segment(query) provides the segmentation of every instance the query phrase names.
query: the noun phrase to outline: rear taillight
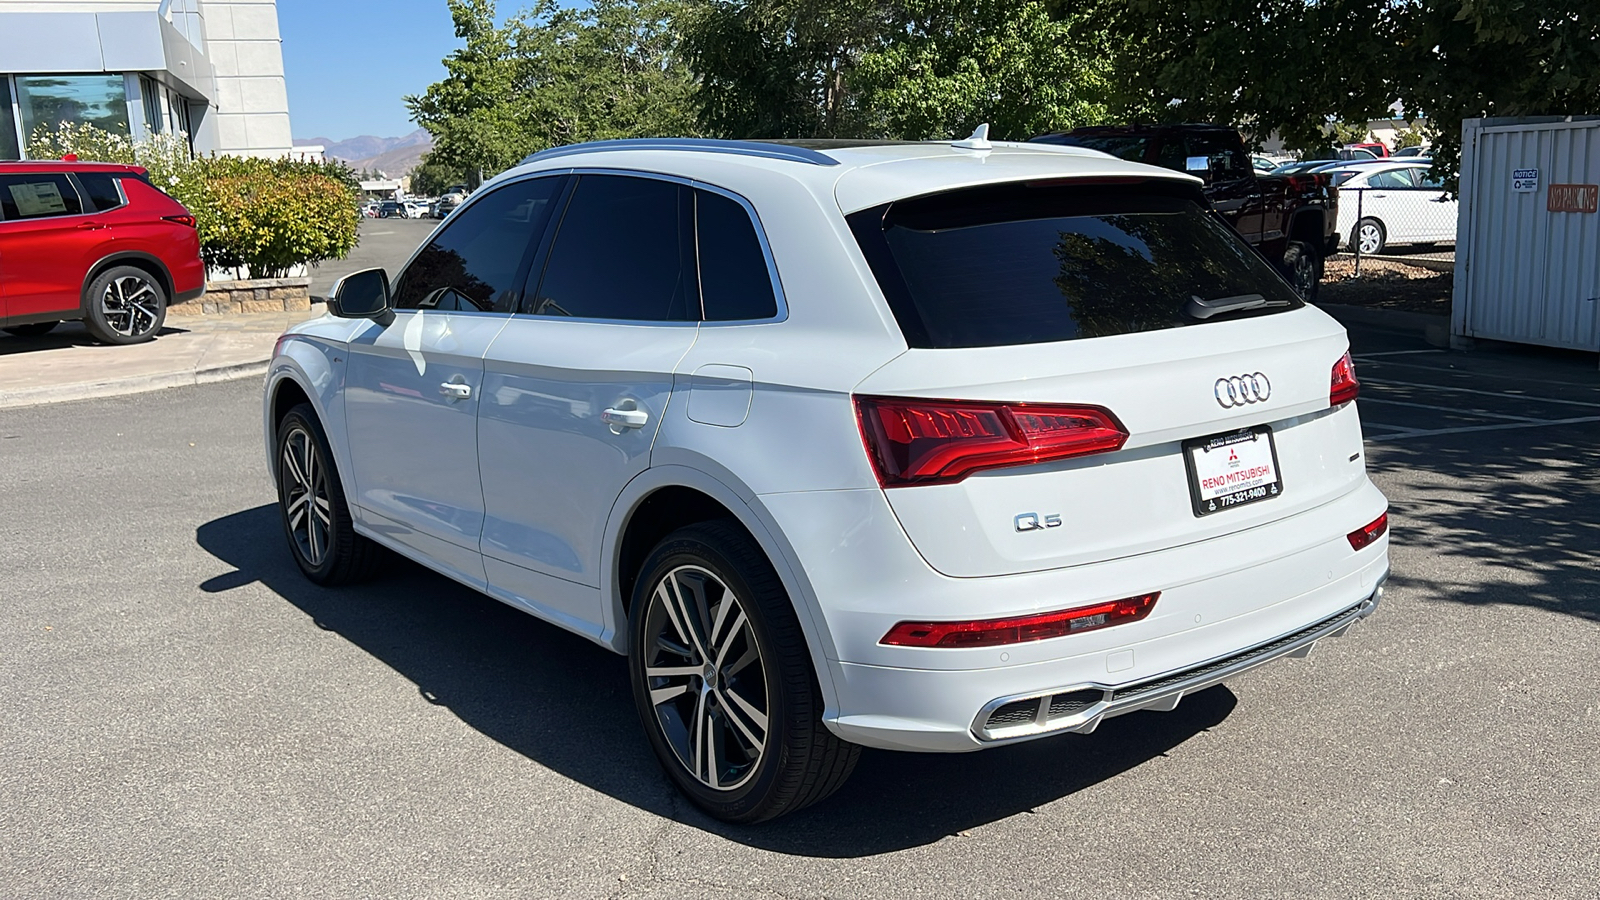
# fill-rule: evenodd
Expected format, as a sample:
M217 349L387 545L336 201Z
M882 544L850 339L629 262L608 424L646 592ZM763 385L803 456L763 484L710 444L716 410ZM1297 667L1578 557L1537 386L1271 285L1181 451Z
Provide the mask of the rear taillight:
M1347 351L1333 367L1331 378L1330 405L1337 407L1342 404L1356 399L1360 389L1360 384L1356 377L1350 355Z
M1018 617L957 622L902 622L897 624L879 641L882 645L952 648L988 646L1028 642L1084 632L1140 620L1148 616L1161 593L1157 592L1134 597L1066 610Z
M1026 465L1118 450L1128 438L1128 433L1107 409L1089 406L1065 406L873 397L855 397L855 405L862 434L880 484L883 488L956 482L979 470Z
M194 216L186 214L180 215L171 215L162 217L163 220L183 225L192 228L196 227L196 220Z
M1375 541L1387 532L1387 513L1386 512L1366 526L1347 535L1347 539L1354 550L1361 550Z

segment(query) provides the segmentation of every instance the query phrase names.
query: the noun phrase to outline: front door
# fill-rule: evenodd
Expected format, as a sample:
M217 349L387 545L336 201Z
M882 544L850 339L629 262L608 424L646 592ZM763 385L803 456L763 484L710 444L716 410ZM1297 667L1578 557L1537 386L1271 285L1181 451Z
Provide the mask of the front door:
M478 198L454 220L434 234L397 279L394 290L395 320L385 328L374 324L350 343L345 402L359 513L365 526L439 564L455 577L481 588L486 584L478 545L483 523L483 494L478 465L477 414L484 385L483 355L519 303L529 249L538 242L562 178L513 181Z
M78 310L87 266L109 250L110 233L94 214L86 215L79 194L66 175L58 173L21 173L0 176L0 280L6 300L5 315L16 317Z
M651 448L671 394L674 369L695 341L700 310L693 258L692 189L675 181L608 174L580 174L552 239L541 278L533 277L523 313L514 316L488 350L479 418L479 447L486 501L486 519L481 546L490 584L497 594L591 634L601 626L598 596L601 537L611 508L627 483L649 465Z

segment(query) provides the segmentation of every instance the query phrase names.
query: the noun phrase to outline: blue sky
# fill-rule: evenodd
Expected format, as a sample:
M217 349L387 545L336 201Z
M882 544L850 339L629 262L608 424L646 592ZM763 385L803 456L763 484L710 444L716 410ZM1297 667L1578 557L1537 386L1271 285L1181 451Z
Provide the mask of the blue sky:
M297 138L324 137L337 141L365 134L389 138L414 131L401 97L420 92L445 75L441 60L461 44L455 37L445 0L279 0L278 12L293 134ZM523 5L515 0L501 0L497 11L503 16Z

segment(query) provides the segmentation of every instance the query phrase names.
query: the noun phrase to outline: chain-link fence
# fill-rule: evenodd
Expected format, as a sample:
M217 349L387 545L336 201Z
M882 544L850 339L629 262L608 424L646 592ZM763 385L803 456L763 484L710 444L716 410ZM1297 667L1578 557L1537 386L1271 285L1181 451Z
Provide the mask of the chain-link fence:
M1366 187L1341 187L1338 198L1339 251L1325 262L1320 302L1448 314L1453 287L1457 201L1441 188L1423 184L1407 170L1365 175Z

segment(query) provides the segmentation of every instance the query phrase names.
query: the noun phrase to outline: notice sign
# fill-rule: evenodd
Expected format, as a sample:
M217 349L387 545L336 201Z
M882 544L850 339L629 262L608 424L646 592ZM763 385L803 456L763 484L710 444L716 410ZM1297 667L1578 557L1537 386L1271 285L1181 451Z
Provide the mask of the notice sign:
M40 216L66 213L66 206L56 183L44 182L13 184L8 187L20 217Z
M1531 193L1537 191L1539 179L1539 169L1514 169L1512 175L1512 191L1520 193Z
M1547 201L1547 210L1553 212L1596 213L1600 205L1600 185L1592 184L1553 184L1549 186Z

